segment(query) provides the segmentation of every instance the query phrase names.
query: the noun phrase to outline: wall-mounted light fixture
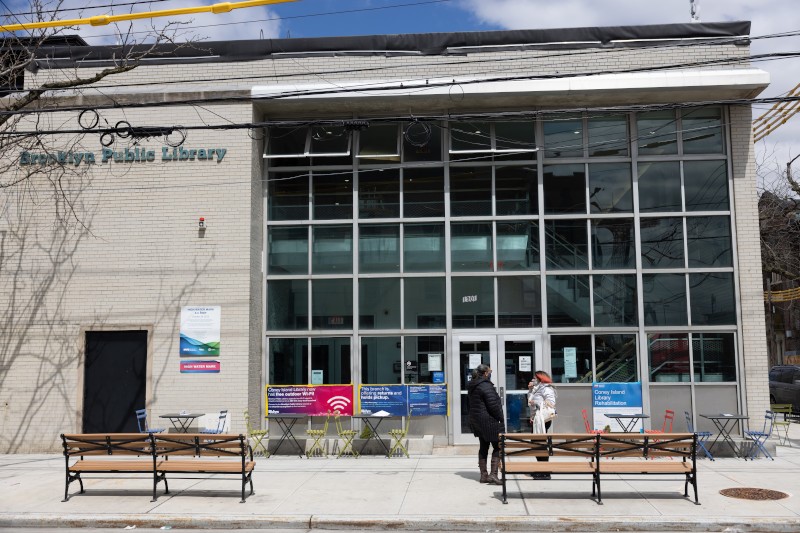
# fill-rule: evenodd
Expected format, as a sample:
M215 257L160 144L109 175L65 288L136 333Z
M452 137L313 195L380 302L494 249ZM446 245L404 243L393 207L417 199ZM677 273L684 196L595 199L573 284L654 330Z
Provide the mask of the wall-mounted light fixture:
M207 227L204 216L199 218L198 229L202 231L207 229Z

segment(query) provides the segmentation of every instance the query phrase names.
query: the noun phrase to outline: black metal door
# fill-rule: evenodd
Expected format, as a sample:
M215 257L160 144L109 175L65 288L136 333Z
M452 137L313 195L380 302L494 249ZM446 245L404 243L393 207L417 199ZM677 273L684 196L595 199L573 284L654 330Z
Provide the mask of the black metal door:
M138 432L135 410L145 408L147 331L88 331L86 335L86 355L84 381L83 432L90 433L115 432Z

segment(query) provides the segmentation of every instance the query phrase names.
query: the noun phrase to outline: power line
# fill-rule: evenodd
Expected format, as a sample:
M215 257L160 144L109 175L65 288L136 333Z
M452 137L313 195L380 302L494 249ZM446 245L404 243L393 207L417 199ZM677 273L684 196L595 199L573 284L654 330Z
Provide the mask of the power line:
M800 96L715 100L662 104L635 104L623 106L569 108L540 111L521 111L427 115L389 115L361 119L370 123L419 122L464 121L482 119L521 119L539 117L550 117L561 114L572 115L585 112L597 113L596 117L623 113L681 109L722 105L738 105L769 104L782 101L800 101ZM184 130L188 131L203 130L213 130L217 131L279 127L342 126L349 119L328 119L324 120L282 120L217 124L208 124L193 126L178 126ZM91 129L67 129L12 131L3 132L5 136L32 137L40 135L81 134L97 134L127 132L132 128L128 125L122 127ZM166 130L178 128L174 125L149 125L140 129L147 130ZM549 118L543 121L555 122L566 119ZM694 129L682 130L682 132L694 131Z
M401 90L406 91L414 90L423 91L438 87L469 85L485 83L533 80L561 79L616 74L651 72L683 68L723 65L745 61L760 61L800 57L800 50L782 53L761 54L742 58L728 58L655 66L640 67L620 70L607 70L558 74L504 76L454 81L430 82L424 78L413 80L393 80L391 86L382 81L380 87L374 82L344 87L287 91L267 96L233 96L153 102L134 102L121 104L90 106L67 106L55 108L41 108L34 110L26 109L10 111L0 110L0 115L24 115L54 113L92 109L97 110L131 108L146 108L217 103L267 101L302 96L320 96L369 92L378 93ZM415 82L420 85L410 85Z
M312 75L351 74L369 72L376 72L396 69L411 68L474 65L493 64L504 62L529 61L533 59L551 59L617 52L624 53L637 53L655 50L694 46L708 46L709 42L693 41L688 43L674 43L640 47L635 49L625 48L574 51L547 55L546 58L542 56L531 56L454 61L442 62L408 63L397 65L386 65L371 67L317 71L307 71L303 73L271 74L192 79L164 80L153 82L116 83L112 85L92 85L84 89L159 86L173 84L184 84L210 82L239 81L270 78L272 79L296 77L303 74ZM800 31L756 36L751 39L780 38L790 36L800 35ZM712 44L717 45L741 41L741 37L720 41L716 41ZM31 89L8 90L6 94L27 93ZM752 60L753 55L746 58L736 58L729 60L735 62ZM264 57L253 60L256 61L269 59L273 62L284 58ZM48 91L53 92L74 90L74 88L68 88ZM499 68L481 73L506 70Z

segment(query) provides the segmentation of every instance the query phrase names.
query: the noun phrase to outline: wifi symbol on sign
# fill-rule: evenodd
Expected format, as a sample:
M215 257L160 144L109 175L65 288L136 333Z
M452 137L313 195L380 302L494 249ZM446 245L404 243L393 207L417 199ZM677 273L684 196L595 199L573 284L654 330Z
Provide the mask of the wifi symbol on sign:
M334 410L338 410L341 411L351 403L350 399L344 396L334 396L327 400L327 404Z

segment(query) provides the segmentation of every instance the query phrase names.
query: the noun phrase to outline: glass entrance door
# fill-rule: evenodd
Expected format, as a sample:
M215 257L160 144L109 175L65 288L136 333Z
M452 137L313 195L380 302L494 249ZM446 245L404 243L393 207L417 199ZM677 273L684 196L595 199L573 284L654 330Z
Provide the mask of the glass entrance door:
M453 337L453 352L458 357L453 359L458 366L453 375L457 377L457 395L453 403L454 443L473 444L477 442L469 427L467 385L471 379L472 370L479 364L488 364L493 370L492 380L501 398L503 409L505 414L506 428L508 432L524 432L529 431L527 399L527 385L536 369L541 368L540 336L522 335L493 335L483 336L461 335Z

